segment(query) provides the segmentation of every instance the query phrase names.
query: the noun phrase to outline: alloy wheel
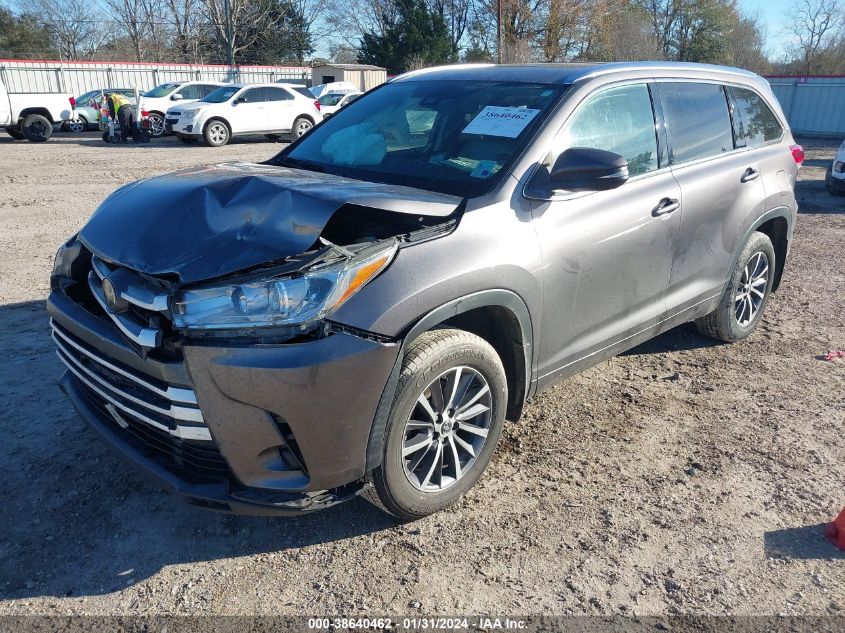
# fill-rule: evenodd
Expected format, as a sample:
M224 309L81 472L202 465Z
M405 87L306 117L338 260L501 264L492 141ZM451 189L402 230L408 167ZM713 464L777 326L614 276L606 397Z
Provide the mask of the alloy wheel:
M487 440L491 422L492 395L487 381L478 371L466 366L459 366L448 370L431 382L419 396L405 425L403 436L402 461L405 474L412 487L424 492L440 492L455 484L471 469Z
M765 298L769 275L769 260L765 253L758 251L752 255L744 269L735 293L735 317L738 324L742 327L747 327L756 317Z
M228 137L228 129L221 123L212 123L209 129L209 136L213 144L217 145L224 144Z
M163 135L165 131L164 128L164 120L163 116L156 113L150 113L148 117L150 125L150 129L151 135L155 137L159 137Z
M310 130L313 126L311 122L307 120L300 120L296 128L296 137L298 138L302 136Z
M66 123L67 130L73 133L81 133L87 130L87 122L83 119L75 121L70 121Z

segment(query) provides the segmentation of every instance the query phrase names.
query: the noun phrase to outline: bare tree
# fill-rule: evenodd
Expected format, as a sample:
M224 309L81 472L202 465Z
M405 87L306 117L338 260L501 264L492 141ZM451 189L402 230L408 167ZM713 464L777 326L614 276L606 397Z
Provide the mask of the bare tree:
M430 4L433 11L441 16L449 31L453 55L457 56L461 49L463 40L468 27L472 0L430 0Z
M143 61L145 57L148 28L148 23L144 0L103 0L117 19L119 28L125 32L131 42L136 61Z
M396 2L392 0L326 0L325 7L325 21L331 32L343 43L354 48L359 46L364 33L373 33L383 37L389 25L394 23L398 12Z
M234 64L238 53L254 45L261 37L264 31L255 26L259 25L265 28L273 28L274 25L267 22L271 8L269 3L262 3L251 0L202 0L203 5L212 35L226 58L227 63Z
M802 69L805 75L809 75L813 72L817 72L815 65L819 53L829 47L835 46L837 39L842 38L842 31L845 20L843 9L838 0L794 0L788 13L789 25L785 29L787 33L795 37L799 53L802 59Z
M166 12L172 31L175 42L174 43L180 61L187 62L196 62L199 58L198 46L200 39L199 27L200 13L200 0L165 0L167 10Z
M91 6L87 0L33 0L33 7L38 13L44 26L48 29L60 54L64 59L73 60L89 58L111 37L111 31L108 24L91 19Z

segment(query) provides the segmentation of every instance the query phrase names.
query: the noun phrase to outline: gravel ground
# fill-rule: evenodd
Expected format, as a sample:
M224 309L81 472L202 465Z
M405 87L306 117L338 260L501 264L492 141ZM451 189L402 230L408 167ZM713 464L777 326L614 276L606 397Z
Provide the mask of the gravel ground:
M826 362L819 355L845 347L845 199L828 196L821 179L833 155L833 142L806 141L808 159L799 184L801 214L786 275L756 335L737 345L716 345L685 326L592 369L532 400L519 424L508 425L489 472L453 510L402 526L361 500L307 517L267 519L219 515L184 506L129 470L89 432L54 384L61 371L49 338L44 301L54 252L113 188L132 179L214 161L264 159L281 147L268 142L237 142L225 148L186 147L170 139L145 146L109 147L90 134L74 137L58 135L43 145L0 138L0 419L0 469L6 482L0 519L0 614L435 614L452 613L539 614L841 614L845 607L845 556L822 538L823 527L845 504L845 361Z

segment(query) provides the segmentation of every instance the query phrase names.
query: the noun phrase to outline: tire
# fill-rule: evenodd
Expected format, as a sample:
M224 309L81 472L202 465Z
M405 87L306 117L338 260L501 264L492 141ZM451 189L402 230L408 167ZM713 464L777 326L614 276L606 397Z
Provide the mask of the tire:
M771 293L776 267L776 258L773 246L768 236L758 231L751 235L731 273L727 287L716 309L709 314L694 321L698 329L703 335L725 342L734 342L744 339L754 331L764 311ZM750 285L748 278L751 274Z
M87 131L88 127L88 121L80 115L78 121L67 121L62 124L62 130L70 133L77 134Z
M53 130L52 123L44 116L37 114L29 114L24 120L21 127L23 135L31 142L45 142L51 137Z
M212 147L218 147L226 145L230 139L230 132L228 127L221 119L211 119L206 125L203 134L206 144Z
M425 333L415 340L405 355L385 433L382 463L366 476L370 486L363 492L366 498L380 508L404 521L415 520L449 507L474 485L491 460L502 430L507 402L507 383L501 360L490 344L476 335L458 329L440 329ZM474 411L479 413L469 418L459 419L459 414L431 417L423 403L427 403L431 410L456 411L448 406L452 392L464 414ZM446 405L440 406L439 394L445 394ZM456 393L451 390L458 375ZM461 468L454 468L455 456ZM410 448L423 447L402 455ZM445 453L445 462L437 461Z
M157 112L150 112L148 116L150 123L150 133L152 137L157 138L163 137L166 133L164 115Z
M15 140L22 140L26 137L23 134L20 129L9 126L5 128L6 132Z
M303 116L295 118L291 133L293 139L298 139L309 131L315 126L313 122L310 118Z
M832 168L829 167L826 173L825 182L826 188L829 194L834 196L841 195L845 195L845 193L840 191L836 188L832 174Z
M281 137L283 135L277 134L265 134L264 136L268 139L272 141L278 141Z

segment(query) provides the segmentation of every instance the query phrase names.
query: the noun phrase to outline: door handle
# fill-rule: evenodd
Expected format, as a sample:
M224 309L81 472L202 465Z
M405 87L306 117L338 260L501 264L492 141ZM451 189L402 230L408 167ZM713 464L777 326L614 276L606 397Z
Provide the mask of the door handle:
M760 172L752 167L748 167L743 174L740 179L740 183L746 183L752 181L756 179L760 176Z
M663 198L653 210L652 213L653 216L658 216L672 213L680 208L680 203L678 199Z

